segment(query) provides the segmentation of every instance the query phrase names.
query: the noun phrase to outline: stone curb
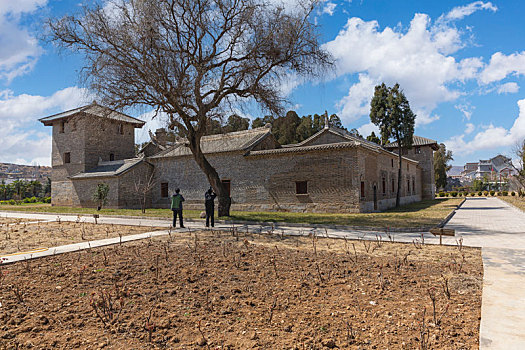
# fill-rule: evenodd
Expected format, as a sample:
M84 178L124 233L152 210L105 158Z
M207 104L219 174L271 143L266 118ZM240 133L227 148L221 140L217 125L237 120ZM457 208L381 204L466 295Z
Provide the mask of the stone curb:
M450 212L437 226L439 228L443 228L450 220L455 214L457 209L458 209L464 204L467 199L468 198L463 198L462 202L461 203L457 205L457 207Z

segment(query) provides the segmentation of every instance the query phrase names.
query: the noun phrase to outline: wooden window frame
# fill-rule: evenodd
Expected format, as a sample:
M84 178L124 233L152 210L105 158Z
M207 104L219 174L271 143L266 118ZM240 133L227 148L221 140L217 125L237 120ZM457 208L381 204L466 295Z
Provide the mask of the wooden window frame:
M231 180L229 179L223 179L225 180L221 180L221 182L226 188L228 195L228 197L231 197Z
M160 185L160 194L161 198L169 198L169 183L167 182L161 182Z
M295 181L296 187L296 195L308 195L308 181Z

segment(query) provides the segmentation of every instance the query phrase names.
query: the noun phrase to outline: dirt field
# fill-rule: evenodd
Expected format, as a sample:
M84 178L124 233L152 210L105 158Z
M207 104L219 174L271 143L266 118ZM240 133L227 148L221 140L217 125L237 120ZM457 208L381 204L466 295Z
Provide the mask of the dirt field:
M165 230L165 228L130 226L121 226L73 222L44 222L25 224L25 220L0 218L0 255L4 255L18 252L29 251L35 249L53 247L85 241L113 237L123 236L159 230Z
M442 247L429 245L335 240L303 237L255 236L231 233L200 232L115 246L3 266L0 290L0 348L27 348L142 349L155 348L178 349L315 349L339 348L370 349L478 349L482 270L480 250L460 247Z

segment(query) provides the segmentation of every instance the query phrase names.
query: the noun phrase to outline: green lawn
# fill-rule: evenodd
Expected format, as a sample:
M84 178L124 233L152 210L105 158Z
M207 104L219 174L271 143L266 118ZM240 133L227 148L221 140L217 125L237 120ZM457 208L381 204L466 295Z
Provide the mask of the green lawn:
M247 212L231 211L231 217L222 219L245 221L301 223L380 227L394 227L398 228L430 226L437 225L453 209L461 202L462 198L444 198L415 203L380 213L336 214L304 213L276 212ZM60 214L88 214L138 216L170 218L173 213L168 209L148 209L144 215L140 210L128 209L103 209L98 212L92 208L76 208L51 206L47 204L24 204L20 205L0 205L0 210L53 213ZM185 218L198 218L201 211L193 210L185 210L184 214Z

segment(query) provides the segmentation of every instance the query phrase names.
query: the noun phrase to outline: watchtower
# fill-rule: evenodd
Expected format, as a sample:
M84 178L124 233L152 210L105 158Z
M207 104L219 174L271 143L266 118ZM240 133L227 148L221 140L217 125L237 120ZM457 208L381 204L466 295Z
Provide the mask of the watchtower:
M88 171L97 167L100 161L114 161L135 157L134 144L134 129L143 127L145 122L110 109L93 102L92 104L43 118L39 119L45 126L52 126L52 205L79 205L78 198L69 178L74 175Z

